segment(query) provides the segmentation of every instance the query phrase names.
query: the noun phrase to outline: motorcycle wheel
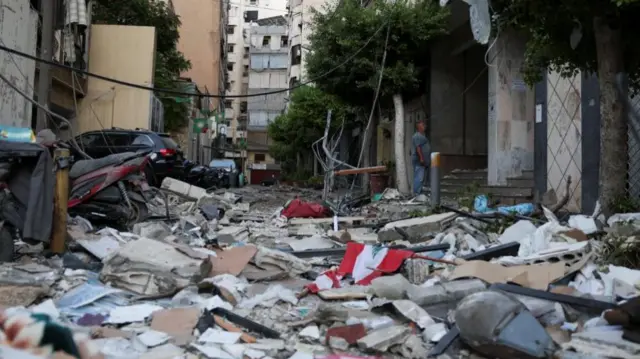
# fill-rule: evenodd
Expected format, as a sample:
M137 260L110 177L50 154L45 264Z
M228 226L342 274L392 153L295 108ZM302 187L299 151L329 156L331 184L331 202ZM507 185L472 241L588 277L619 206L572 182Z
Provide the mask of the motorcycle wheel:
M127 222L128 227L132 227L134 224L142 222L146 220L149 216L149 212L146 203L131 200L131 203L133 207L133 210L129 219L128 224Z
M9 262L13 261L14 255L14 239L10 229L3 225L0 229L0 263Z

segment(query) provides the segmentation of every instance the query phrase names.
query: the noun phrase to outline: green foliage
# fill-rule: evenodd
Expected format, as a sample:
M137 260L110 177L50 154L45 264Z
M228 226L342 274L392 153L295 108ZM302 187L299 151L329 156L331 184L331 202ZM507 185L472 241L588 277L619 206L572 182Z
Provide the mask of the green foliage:
M311 152L311 144L323 136L326 123L327 110L332 109L332 131L337 129L345 122L345 128L350 128L352 124L352 117L348 107L334 97L327 94L315 87L309 86L304 86L294 90L291 94L289 107L287 112L277 117L268 127L268 135L275 142L270 148L271 155L282 163L283 171L289 173L295 172L295 160L298 153L307 154Z
M422 79L427 79L423 72L429 60L429 42L435 37L446 33L449 14L448 8L440 7L437 0L400 0L396 1L376 0L366 8L362 8L360 0L343 0L336 6L327 6L324 13L316 12L313 19L314 30L310 38L310 52L305 58L310 79L319 77L341 64L355 53L373 36L369 44L350 61L329 75L317 81L316 85L327 92L333 94L355 106L369 107L377 85L387 32L390 31L380 99L388 99L394 94L409 95L419 89Z
M111 24L137 26L151 26L156 28L156 46L154 84L157 88L184 90L179 82L180 73L187 70L191 67L190 63L177 48L179 33L180 19L163 1L143 0L96 0L93 5L92 22L98 24ZM188 104L183 101L162 93L157 94L164 106L165 120L165 130L174 130L186 125L188 120Z
M621 29L623 43L624 65L630 76L630 83L634 89L638 88L640 77L640 48L636 39L639 28L640 4L637 0L593 0L589 1L569 0L491 0L491 7L495 14L495 23L500 31L509 27L525 32L530 36L526 49L524 70L526 83L533 84L541 79L541 70L548 67L559 72L565 76L570 76L581 70L597 72L597 56L593 24L594 18L599 17L606 19L611 27ZM573 31L580 32L583 36L574 50L571 46L570 38Z

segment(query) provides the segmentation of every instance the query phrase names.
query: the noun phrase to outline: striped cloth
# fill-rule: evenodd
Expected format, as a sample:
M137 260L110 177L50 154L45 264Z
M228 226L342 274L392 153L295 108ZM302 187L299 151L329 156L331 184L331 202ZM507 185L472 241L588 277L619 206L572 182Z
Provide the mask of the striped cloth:
M89 336L83 333L73 334L70 329L52 320L49 316L42 314L36 314L28 315L21 313L10 315L3 311L0 315L0 346L18 350L40 357L53 358L97 359L102 357L91 345Z

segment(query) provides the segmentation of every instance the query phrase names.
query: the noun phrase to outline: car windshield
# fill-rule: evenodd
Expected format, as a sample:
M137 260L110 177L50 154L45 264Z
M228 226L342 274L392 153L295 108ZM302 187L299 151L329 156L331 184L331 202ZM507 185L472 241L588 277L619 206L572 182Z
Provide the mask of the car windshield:
M209 163L209 167L214 168L221 168L230 169L228 168L235 169L236 167L235 162L232 160L212 160L210 164Z
M171 137L164 135L160 135L160 139L161 138L164 145L167 149L178 149L179 146L178 145Z

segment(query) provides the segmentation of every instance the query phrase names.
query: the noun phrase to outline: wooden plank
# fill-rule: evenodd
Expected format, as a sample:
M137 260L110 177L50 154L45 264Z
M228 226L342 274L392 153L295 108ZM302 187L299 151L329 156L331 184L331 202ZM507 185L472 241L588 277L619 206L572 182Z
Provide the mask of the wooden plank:
M333 223L333 218L293 218L289 220L289 224L292 225L319 224L327 224ZM365 221L367 217L338 217L338 223L349 223Z

